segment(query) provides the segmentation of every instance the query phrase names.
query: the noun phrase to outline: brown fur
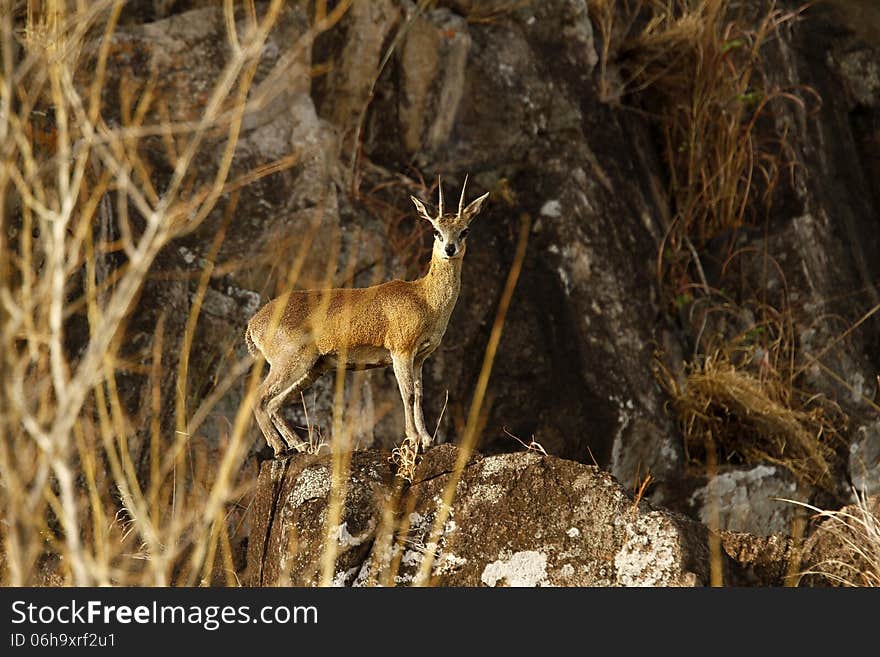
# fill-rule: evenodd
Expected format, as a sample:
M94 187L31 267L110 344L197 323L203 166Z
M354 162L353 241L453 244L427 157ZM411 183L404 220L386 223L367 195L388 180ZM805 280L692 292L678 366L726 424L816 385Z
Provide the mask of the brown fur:
M364 369L393 365L404 403L407 437L420 437L423 447L430 441L421 412L421 367L423 362L440 344L460 290L461 265L465 249L460 233L478 212L485 195L454 215L427 216L421 203L413 199L421 213L444 236L435 241L430 268L425 276L415 281L396 280L367 288L296 291L268 302L249 321L245 336L250 354L263 354L271 370L259 388L255 415L269 445L279 454L289 447L303 449L306 445L289 429L278 412L286 397L311 385L321 374L342 364L347 369ZM444 253L444 248L455 248L454 257Z

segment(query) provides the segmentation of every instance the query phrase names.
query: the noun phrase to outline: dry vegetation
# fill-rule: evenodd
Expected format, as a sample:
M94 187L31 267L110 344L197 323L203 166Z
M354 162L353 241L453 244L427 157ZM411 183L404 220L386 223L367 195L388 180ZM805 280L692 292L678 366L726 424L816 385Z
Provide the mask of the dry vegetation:
M218 457L211 461L192 443L215 403L246 373L249 362L233 363L227 378L197 406L188 400L189 350L213 263L210 255L204 265L190 314L174 399L163 398L162 321L156 326L152 351L142 363L126 362L119 352L143 285L160 251L173 240L192 231L210 214L222 196L294 163L295 155L230 181L229 172L243 117L272 100L272 84L251 89L259 55L284 3L274 0L258 15L252 3L244 3L245 20L235 24L232 2L225 3L231 55L206 97L202 114L195 121L149 123L150 110L161 103L149 85L134 95L122 87L122 125L104 120L102 102L112 37L124 2L68 3L63 1L21 4L19 12L2 12L2 84L0 88L0 208L0 316L2 320L2 392L0 402L0 504L3 508L1 582L14 585L48 582L77 584L193 584L207 582L217 570L220 582L237 583L230 538L241 528L237 503L247 491L235 479L250 444L250 400L261 369L257 366L247 379L245 400L227 431ZM135 416L120 398L119 379L134 368L150 377L146 415ZM159 189L144 158L144 142L151 137L162 138L173 170ZM226 143L209 183L197 184L193 164L210 143ZM331 13L321 11L300 43L290 45L292 53L338 21L350 3L339 3ZM87 323L88 342L73 354L65 332L76 317ZM135 445L144 434L137 422L147 417L146 468L134 463ZM169 435L160 428L159 411L173 404L176 430ZM118 223L120 239L108 242L99 229L109 218ZM224 232L221 227L210 252L216 254ZM109 266L108 253L120 256L121 265ZM295 263L286 281L292 287L297 275ZM275 75L291 62L282 58Z
M834 481L831 469L834 454L828 442L836 435L840 413L830 414L819 398L803 401L792 400L790 391L772 367L764 366L764 378L754 375L744 363L734 364L723 351L703 356L698 364L689 366L685 383L681 385L668 373L661 379L666 383L676 414L682 422L686 451L690 457L705 461L707 450L720 450L727 461L753 463L769 462L783 466L793 472L800 481L834 490Z
M765 73L765 52L784 26L800 19L811 2L794 11L781 11L772 0L760 5L722 0L599 0L591 4L591 15L600 37L600 91L605 101L645 114L654 124L664 147L670 205L666 234L657 257L657 275L671 311L679 316L694 338L693 355L679 370L664 363L660 353L655 374L671 398L671 408L681 427L688 457L712 474L720 464L770 462L790 470L803 486L817 486L836 494L838 435L847 428L848 416L831 400L806 388L802 374L818 358L802 354L795 335L796 321L811 323L809 318L797 317L786 292L769 295L766 273L771 270L785 289L785 277L773 253L736 248L734 238L743 227L767 229L775 194L797 167L786 123L773 120L792 106L809 115L822 103L811 88L783 89L774 87ZM858 518L823 512L840 531L855 560L870 555L876 565L876 518L862 512ZM710 282L703 268L704 257L720 242L730 244L718 278ZM744 257L761 258L766 276L757 286L745 284L737 266ZM878 309L874 308L820 352L831 349ZM825 373L846 387L845 378L822 366ZM851 579L864 582L870 573Z
M656 123L661 133L670 177L669 190L675 205L660 263L661 279L680 286L679 277L690 278L680 258L690 259L695 246L698 250L719 234L761 221L760 210L769 202L781 174L787 167L787 134L763 134L758 123L778 100L804 105L803 97L813 94L809 89L787 90L772 88L764 74L763 50L783 25L797 19L801 12L781 12L771 2L759 16L747 15L745 5L724 0L599 0L592 10L602 38L600 90L607 101L625 102L640 93L648 98L644 110ZM612 57L620 70L616 77L606 71Z
M823 510L814 506L791 500L787 500L814 513L814 519L821 521L815 538L822 538L821 548L811 547L820 554L811 554L811 567L797 574L799 579L806 577L810 579L829 582L836 586L859 587L880 587L880 502L853 490L855 503L837 511Z
M702 264L706 248L713 240L731 238L740 228L764 226L781 177L793 168L787 134L769 120L785 102L803 108L818 101L811 89L786 90L773 87L764 72L764 50L785 24L798 19L804 9L784 13L770 1L758 15L730 0L603 0L593 4L593 17L603 40L600 61L602 92L609 102L636 104L652 119L662 140L669 176L670 217L657 262L658 278L673 311L684 313L695 336L693 357L683 371L672 372L660 364L657 372L672 399L690 455L704 462L710 445L724 461L755 463L769 461L785 466L803 481L830 487L833 451L828 445L845 418L831 402L798 389L799 352L794 335L794 320L786 295L771 303L765 280L758 290L745 289L731 274L730 290L709 283ZM732 249L722 268L722 276L734 270L743 253ZM773 268L773 253L758 254ZM612 61L619 75L610 75Z

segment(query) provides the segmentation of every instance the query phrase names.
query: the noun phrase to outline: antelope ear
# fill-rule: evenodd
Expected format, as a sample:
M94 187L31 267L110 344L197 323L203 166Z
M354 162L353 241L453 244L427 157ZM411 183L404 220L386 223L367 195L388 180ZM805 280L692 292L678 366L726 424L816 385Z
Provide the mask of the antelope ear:
M487 192L470 203L461 213L461 219L468 223L478 214L484 201L488 198L490 192Z
M433 220L428 213L426 209L424 204L419 199L414 196L410 197L416 208L419 215L423 218L433 223Z

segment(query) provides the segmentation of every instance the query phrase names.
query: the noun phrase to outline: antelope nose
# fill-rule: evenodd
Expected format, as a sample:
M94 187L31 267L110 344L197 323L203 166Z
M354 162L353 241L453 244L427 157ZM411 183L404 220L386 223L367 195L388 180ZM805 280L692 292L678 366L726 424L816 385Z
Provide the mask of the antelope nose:
M456 249L455 245L451 244L447 244L445 248L445 251L448 256L452 256L456 254Z

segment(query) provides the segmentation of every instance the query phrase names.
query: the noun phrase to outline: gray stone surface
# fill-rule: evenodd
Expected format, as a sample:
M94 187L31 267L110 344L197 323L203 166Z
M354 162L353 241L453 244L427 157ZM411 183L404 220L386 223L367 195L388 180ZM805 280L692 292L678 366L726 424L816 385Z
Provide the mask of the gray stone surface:
M854 437L849 450L849 471L852 485L863 494L870 496L880 493L880 421L875 421L870 423L859 426L854 433Z
M713 476L705 486L698 488L691 496L690 503L700 520L709 527L713 523L712 514L717 513L718 529L736 532L745 532L760 536L775 534L790 534L792 520L799 511L796 505L785 500L799 500L797 483L793 476L776 466L760 465L749 469L733 469Z

